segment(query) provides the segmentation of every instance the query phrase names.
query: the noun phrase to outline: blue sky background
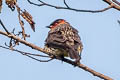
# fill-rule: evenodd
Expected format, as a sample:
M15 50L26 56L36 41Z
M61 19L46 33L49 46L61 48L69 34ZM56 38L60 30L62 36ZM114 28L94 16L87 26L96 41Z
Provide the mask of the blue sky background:
M99 13L89 13L77 12L66 10L59 10L52 8L44 6L42 7L38 7L31 5L25 0L18 0L18 3L21 8L21 9L25 9L30 13L32 14L33 18L36 23L36 31L35 33L31 30L29 25L25 21L25 25L26 33L27 33L31 35L32 36L26 40L37 45L38 46L43 47L44 45L44 41L47 36L49 29L48 29L44 27L48 25L53 21L60 18L64 19L67 21L74 27L78 30L82 40L84 47L82 54L82 58L81 63L93 69L98 72L102 73L108 76L109 76L115 80L119 80L120 78L120 62L119 64L120 58L120 26L117 22L117 20L120 20L120 12L114 9L111 9L105 12ZM74 67L66 63L56 60L46 63L40 63L18 53L7 50L0 48L0 80L78 80L82 79L83 80L101 80L100 78L96 77L89 73L83 70L76 67ZM18 20L16 11L12 12L11 10L7 8L7 4L6 6L4 2L2 12L0 15L0 17L6 26L9 31L11 31L14 27L16 28L16 32L20 30L21 29ZM72 1L67 1L67 2L71 7L81 9L88 9L93 10L102 9L108 6L108 4L103 2L102 0L84 0L80 1L76 0L70 0ZM33 50L21 44L15 48L25 51L33 53L43 54L43 53ZM45 0L52 4L60 5L61 6L63 5L62 0ZM0 36L0 45L4 45L5 42L8 42L8 38L1 35ZM1 26L0 30L3 30Z

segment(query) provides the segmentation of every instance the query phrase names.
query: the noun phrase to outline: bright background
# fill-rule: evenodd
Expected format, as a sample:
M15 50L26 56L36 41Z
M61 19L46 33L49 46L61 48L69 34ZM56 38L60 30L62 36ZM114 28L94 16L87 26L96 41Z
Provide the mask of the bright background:
M58 10L54 8L44 6L42 7L38 7L31 5L26 1L28 0L18 0L18 3L21 8L21 9L25 9L30 13L32 14L33 18L36 23L36 31L35 33L31 30L29 25L25 21L25 25L26 33L27 33L31 35L32 36L26 40L30 42L41 47L45 46L44 45L44 41L47 36L49 29L48 29L44 27L48 25L53 21L60 18L64 19L67 21L74 27L78 30L82 40L84 47L82 54L82 58L81 63L93 69L98 72L102 73L108 76L109 76L115 80L120 80L120 62L119 64L120 58L120 26L116 20L120 20L120 15L118 10L112 9L109 10L101 13L88 13L78 12L66 10ZM76 67L74 67L66 63L56 60L46 63L41 63L31 59L16 52L14 52L0 48L0 80L101 80L100 78L96 77L89 73L83 70ZM18 20L16 10L13 12L9 9L7 7L4 2L2 12L0 15L0 17L6 26L9 31L11 31L14 27L16 28L16 32L21 29ZM103 2L102 0L84 0L80 1L76 0L69 0L71 1L67 1L67 2L71 7L80 9L84 9L95 10L102 9L108 6L108 4ZM25 51L33 53L43 54L42 53L31 49L21 44L15 48ZM62 0L44 0L52 4L63 6ZM8 42L8 38L1 35L0 36L0 45L4 45L5 42ZM1 26L0 30L3 30Z

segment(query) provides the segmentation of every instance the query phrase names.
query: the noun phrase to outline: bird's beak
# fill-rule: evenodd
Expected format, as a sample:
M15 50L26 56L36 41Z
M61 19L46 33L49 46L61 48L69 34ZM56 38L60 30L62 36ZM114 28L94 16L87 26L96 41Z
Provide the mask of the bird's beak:
M46 26L46 28L50 28L50 26Z

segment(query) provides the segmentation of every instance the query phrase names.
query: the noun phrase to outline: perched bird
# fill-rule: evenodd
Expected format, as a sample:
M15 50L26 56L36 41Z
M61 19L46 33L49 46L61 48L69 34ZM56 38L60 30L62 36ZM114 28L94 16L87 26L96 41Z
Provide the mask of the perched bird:
M75 62L79 62L81 58L81 54L83 47L80 37L78 34L78 31L74 28L67 22L63 19L57 19L48 26L46 27L51 29L50 30L48 33L48 35L45 41L45 47L46 47L55 51L55 54L53 55L59 56L64 58L65 57L70 57L71 59L75 59Z

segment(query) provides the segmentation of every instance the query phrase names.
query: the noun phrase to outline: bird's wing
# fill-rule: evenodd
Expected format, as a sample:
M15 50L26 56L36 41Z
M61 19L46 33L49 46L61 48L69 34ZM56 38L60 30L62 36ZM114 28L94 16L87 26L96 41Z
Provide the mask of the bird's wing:
M67 29L70 29L65 33L64 33L66 40L66 44L65 45L67 49L68 47L69 54L72 59L80 60L80 55L79 54L82 50L82 44L79 34L78 36L78 31L74 28L72 27Z
M57 48L61 48L59 47L63 48L64 48L65 43L64 45L65 40L62 35L61 36L59 30L58 32L50 33L49 32L48 36L45 41L46 43L45 44L51 47Z
M73 38L76 42L81 43L81 39L79 35L78 36L78 31L74 28L72 26L72 30L74 34L74 38Z

